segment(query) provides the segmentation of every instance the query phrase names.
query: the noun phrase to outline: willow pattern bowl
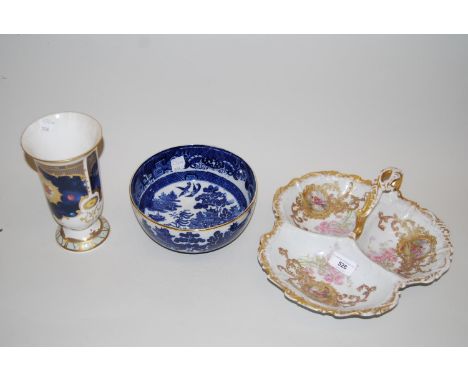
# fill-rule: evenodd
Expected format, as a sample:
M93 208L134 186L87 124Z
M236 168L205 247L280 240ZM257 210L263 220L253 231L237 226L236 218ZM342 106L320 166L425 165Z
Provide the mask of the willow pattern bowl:
M374 181L366 180L358 176L329 171L311 173L293 180L276 192L273 204L275 223L273 229L260 239L259 261L269 279L282 290L287 298L311 310L340 317L359 316L377 316L389 311L397 305L401 289L410 285L431 283L447 271L451 263L452 251L448 230L434 214L402 196L399 190L403 177L400 170L388 167Z
M248 224L254 209L256 198L256 179L250 166L240 157L224 149L202 145L188 145L171 148L154 155L141 164L133 176L130 186L130 198L137 219L144 231L157 243L171 250L188 253L202 253L216 250L228 244L238 237Z

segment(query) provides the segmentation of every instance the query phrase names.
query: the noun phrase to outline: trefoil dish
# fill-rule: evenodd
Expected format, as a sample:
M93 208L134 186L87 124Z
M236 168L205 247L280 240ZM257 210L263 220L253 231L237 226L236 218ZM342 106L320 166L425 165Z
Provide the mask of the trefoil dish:
M400 191L403 175L397 168L386 168L375 181L363 179L359 176L330 171L313 172L292 180L285 186L278 189L274 197L273 206L275 222L272 230L261 237L258 253L258 259L269 280L281 289L287 298L300 305L313 311L338 317L369 317L382 315L397 306L401 290L411 285L428 284L438 279L449 269L453 251L448 229L432 212L405 198Z

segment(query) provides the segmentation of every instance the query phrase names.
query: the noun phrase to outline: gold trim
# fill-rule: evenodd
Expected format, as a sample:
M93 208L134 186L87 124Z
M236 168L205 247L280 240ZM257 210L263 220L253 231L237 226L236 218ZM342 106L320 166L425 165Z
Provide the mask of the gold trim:
M390 298L382 304L376 307L364 309L351 310L347 310L328 308L310 301L299 295L291 289L277 277L266 257L266 249L270 240L284 223L281 217L280 210L280 200L284 192L298 182L305 180L312 177L323 175L332 175L340 177L349 177L369 185L373 185L372 181L361 178L360 176L340 173L336 171L322 171L318 172L312 172L298 178L292 179L288 184L277 189L273 199L273 210L275 218L274 224L272 230L261 236L258 249L258 261L270 281L280 289L289 300L313 311L337 317L368 317L379 316L393 309L398 303L402 290L411 285L431 283L441 277L448 270L447 261L440 270L431 274L424 278L416 279L406 282L403 280L397 282ZM443 222L427 209L423 208L417 203L402 196L401 192L397 190L399 198L407 201L435 223L440 228L445 240L447 247L450 252L448 259L449 265L452 260L453 251L453 247L450 240L450 232Z
M276 218L280 219L279 204L279 196L289 188L293 186L298 183L310 178L323 175L324 176L335 176L345 178L350 178L355 181L363 183L367 185L372 186L373 182L369 180L363 178L357 175L341 173L337 171L329 170L331 171L325 171L311 172L304 175L300 177L294 178L286 185L281 187L276 190L274 197L273 206L273 210Z
M82 239L77 239L66 237L66 236L61 225L60 229L60 233L64 241L68 242L77 243L88 241L98 236L104 229L104 223L102 219L98 218L101 224L100 225L99 229L93 232L88 236Z
M107 219L102 216L99 219L101 226L98 232L94 234L83 240L79 240L75 239L67 238L64 237L62 228L58 228L56 234L56 238L57 240L57 235L61 235L64 244L71 242L83 243L92 239L99 236L103 232L107 232L106 236L102 237L102 241L98 242L97 244L90 248L85 250L77 249L72 249L65 246L61 244L56 240L57 244L62 248L70 252L77 253L87 253L95 249L103 244L107 240L109 236L111 231L111 227ZM107 225L108 228L106 228L106 223Z
M385 186L388 187L390 186L393 190L391 191L398 191L402 185L403 177L401 170L394 168L388 168L384 170L383 170L380 175L377 181L382 187L392 176L396 174L398 176L396 179L392 180L390 184Z
M371 187L372 187L362 208L356 211L356 218L355 227L353 231L354 236L354 240L358 239L362 233L366 221L368 216L374 208L377 201L378 187L377 183L373 183Z
M86 210L93 208L98 202L98 200L99 200L97 195L95 195L83 204L83 208Z
M83 180L87 182L88 178L85 169L84 164L86 156L78 160L71 162L67 164L52 165L43 163L36 161L36 165L38 170L56 178L61 177L71 177L78 176Z
M449 255L445 257L445 262L443 266L436 272L432 273L425 277L415 278L407 281L404 287L419 284L429 284L439 279L443 274L447 272L453 259L453 245L450 238L450 232L445 223L441 220L432 212L425 208L420 206L417 202L406 198L402 195L401 191L397 190L398 196L403 200L407 202L418 210L429 219L438 227L441 232L444 239L444 246L438 250L449 250Z
M376 285L370 286L364 283L356 287L353 287L353 294L342 293L331 283L324 280L317 279L316 275L309 271L313 270L304 265L300 258L289 258L289 253L288 249L279 246L277 250L281 256L285 257L285 265L281 264L277 265L277 269L282 271L288 275L287 283L292 285L308 298L328 306L346 308L352 307L357 304L367 302L369 295L377 289Z
M36 161L44 163L67 163L79 160L86 156L98 147L101 142L103 138L102 129L102 125L93 117L85 113L73 111L65 111L63 112L51 113L36 119L27 126L23 131L20 138L20 145L23 151L30 157ZM64 159L58 160L46 160L37 158L32 155L24 148L23 143L23 137L26 132L30 126L42 119L59 114L64 114L67 113L71 113L80 114L90 118L96 122L99 128L99 136L96 144L90 149L83 153L78 155L71 158Z
M214 146L210 146L198 144L192 145L185 145L170 147L150 156L141 163L135 170L131 178L129 186L129 197L134 211L135 211L145 219L156 225L167 229L176 231L181 232L199 232L208 231L231 224L239 220L250 211L256 202L258 191L258 184L256 176L254 171L248 163L241 157L235 153L231 151L218 147ZM173 148L184 147L187 146L201 146L210 147L231 153L241 159L245 162L252 172L255 182L255 192L252 200L242 213L227 222L211 227L207 228L187 229L182 229L167 225L162 224L150 218L143 213L134 202L131 191L132 182L138 169L148 160L155 155L159 153Z
M52 204L57 205L61 200L62 194L59 190L59 188L52 183L49 179L45 178L43 174L39 171L38 175L39 175L40 180L43 187L44 193L48 202Z
M31 155L22 147L24 152L29 156L36 161L40 163L48 164L57 163L70 163L72 162L81 160L88 156L91 152L97 149L102 140L102 135L96 145L91 148L91 149L85 152L84 153L69 159L61 160L47 160L39 159Z

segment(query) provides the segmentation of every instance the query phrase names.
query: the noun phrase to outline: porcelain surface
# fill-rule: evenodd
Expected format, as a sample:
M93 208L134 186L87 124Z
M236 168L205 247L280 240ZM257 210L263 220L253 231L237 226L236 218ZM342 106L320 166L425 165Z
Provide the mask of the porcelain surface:
M261 237L258 259L269 280L281 289L287 298L311 310L337 317L366 316L377 316L389 311L397 305L401 290L410 285L430 283L442 276L449 268L453 252L448 230L434 214L402 196L399 190L403 177L401 170L390 168L382 171L378 178L373 181L363 179L358 176L329 171L311 173L293 180L276 192L273 204L275 220L273 230Z
M24 151L33 159L39 175L52 216L59 226L56 232L56 240L60 246L68 250L76 252L84 252L95 248L105 241L110 231L109 223L102 216L103 202L98 160L98 146L102 138L102 129L99 123L93 118L81 113L67 112L48 115L39 119L26 128L22 136L21 143Z
M251 168L243 159L228 151L210 146L198 145L190 145L171 148L154 155L143 163L134 174L130 186L130 197L135 214L144 231L156 242L174 251L190 253L197 253L213 251L228 244L238 237L250 220L256 200L256 180Z

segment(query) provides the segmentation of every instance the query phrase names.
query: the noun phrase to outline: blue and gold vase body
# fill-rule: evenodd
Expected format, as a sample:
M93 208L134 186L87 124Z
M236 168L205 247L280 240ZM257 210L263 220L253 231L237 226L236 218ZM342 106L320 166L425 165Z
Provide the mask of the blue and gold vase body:
M44 189L45 195L53 217L60 226L56 233L56 241L64 248L72 251L83 252L95 248L107 238L110 228L106 219L101 216L103 209L103 203L98 161L97 147L90 152L75 160L68 162L46 162L35 160L39 176Z

